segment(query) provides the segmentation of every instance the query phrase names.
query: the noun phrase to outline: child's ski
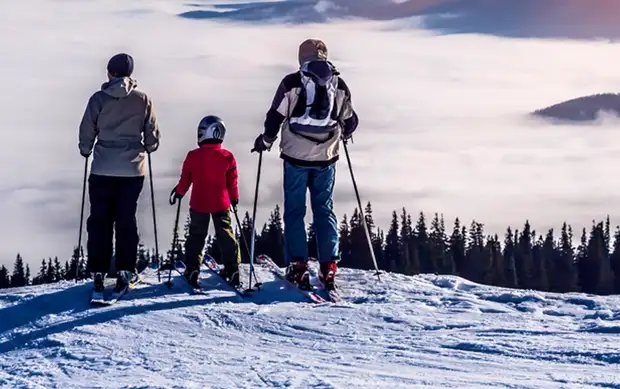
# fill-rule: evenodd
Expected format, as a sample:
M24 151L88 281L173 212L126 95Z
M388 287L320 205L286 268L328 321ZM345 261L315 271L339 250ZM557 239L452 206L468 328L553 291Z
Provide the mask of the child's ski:
M176 271L180 274L181 278L192 288L192 293L197 294L206 294L200 285L200 277L198 280L198 288L197 288L190 284L188 280L185 276L184 274L186 267L186 266L183 261L177 260L174 267Z
M243 298L251 296L252 291L247 290L241 282L238 286L232 285L225 280L221 273L222 269L218 263L209 255L205 254L203 258L203 263L210 271L221 279L241 297Z

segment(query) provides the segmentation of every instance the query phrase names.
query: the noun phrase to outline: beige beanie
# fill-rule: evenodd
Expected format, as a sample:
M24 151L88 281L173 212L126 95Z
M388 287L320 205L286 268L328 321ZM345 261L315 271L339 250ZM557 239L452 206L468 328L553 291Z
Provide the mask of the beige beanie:
M326 46L324 42L318 39L306 39L299 47L298 59L300 66L309 61L316 60L326 60L328 57L328 51Z

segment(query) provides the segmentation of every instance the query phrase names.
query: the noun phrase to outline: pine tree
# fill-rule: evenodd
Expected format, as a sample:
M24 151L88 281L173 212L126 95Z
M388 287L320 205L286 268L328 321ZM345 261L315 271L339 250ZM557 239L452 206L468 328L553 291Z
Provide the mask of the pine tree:
M397 271L397 267L401 260L400 255L399 229L398 216L396 212L397 211L393 211L392 218L388 232L386 237L386 241L384 255L385 262L387 263L387 270L393 272Z
M436 273L443 274L455 274L455 265L452 257L449 253L448 249L444 218L435 213L434 218L431 224L431 231L429 237L430 248L431 256L430 261Z
M351 267L352 257L352 246L350 232L350 228L349 223L347 219L347 215L345 214L340 224L339 231L339 236L340 262L340 266L345 267Z
M555 292L573 292L578 290L577 281L577 274L575 264L575 255L573 245L573 237L572 228L564 222L562 226L561 234L559 244L558 253L555 259L553 269L553 275L550 279L551 283L551 290Z
M615 292L620 295L620 226L618 226L615 231L614 236L614 243L613 250L610 257L611 267L614 273L614 278ZM1 283L1 277L0 280Z
M57 282L62 280L63 279L64 279L63 269L62 268L59 260L58 257L55 257L54 260L54 271L55 277L54 282Z
M8 269L7 269L4 265L0 267L0 289L7 288L11 286L11 282Z
M415 240L417 244L420 267L420 273L435 273L435 267L432 262L431 253L431 246L426 225L425 215L421 212L420 213L415 227L414 234Z
M532 289L534 284L533 277L533 252L532 254L533 247L531 226L527 220L523 230L518 238L515 254L515 262L517 273L517 277L520 283L519 287L523 289Z
M519 284L517 276L516 266L515 261L515 254L516 248L515 241L515 237L510 227L508 227L505 236L504 241L504 245L502 254L504 266L504 271L506 283L505 286L512 288L517 288Z
M47 274L45 279L45 283L53 283L55 280L56 276L54 267L52 263L52 259L50 258L48 258L47 269Z
M550 258L553 258L555 251L555 244L553 236L553 230L550 230L545 238L540 235L533 248L532 256L533 258L533 288L542 291L549 291L549 285L547 271L547 258L545 257L546 251Z
M593 228L588 244L588 258L587 262L589 277L592 283L593 289L591 293L596 293L602 295L608 295L613 293L614 289L614 280L611 268L608 249L605 245L605 228L602 222Z
M63 279L66 280L70 280L71 278L70 268L69 261L65 261L65 264L63 274Z
M461 275L463 271L463 267L465 266L465 249L466 245L465 236L462 234L460 221L458 217L457 217L454 222L453 230L449 240L448 252L451 259L454 263L454 274Z
M41 262L41 266L39 272L33 281L33 284L37 285L40 284L44 284L48 281L46 281L48 272L47 267L47 263L45 259L44 258Z
M588 246L587 233L585 228L583 228L579 246L577 247L576 260L577 265L578 269L579 289L581 291L591 290L592 288L588 283L586 272L587 274Z
M469 230L469 236L466 249L466 265L463 272L463 277L464 277L475 282L486 283L491 278L492 270L492 265L490 255L490 251L486 246L484 240L484 234L483 225L473 220Z
M610 219L609 215L607 215L604 227L604 246L605 252L609 253L609 252L611 248L611 230Z
M276 205L275 209L272 211L266 228L261 235L261 239L263 242L263 252L270 257L279 266L284 266L284 240L282 219L279 205ZM306 241L307 243L307 236Z
M248 246L246 251L242 249L242 253L241 257L243 263L249 263L250 261L249 254L248 250L251 250L252 219L247 211L241 223L241 228L240 233L246 240ZM255 255L263 253L257 251L255 246Z
M25 275L24 286L27 286L31 284L30 281L31 277L31 273L30 268L28 264L26 264Z
M17 254L16 260L15 260L13 273L11 277L11 287L19 287L26 286L26 268L25 270L23 259L20 254Z
M368 230L370 237L372 249L377 265L381 269L387 269L382 259L383 255L383 239L380 229L375 232L376 226L373 217L372 203L368 202L364 212ZM368 247L368 240L366 236L366 232L363 225L361 224L363 236L366 242L365 246L367 251L366 257L367 269L374 269L375 267L371 254Z
M487 240L487 245L486 250L487 252L493 267L492 272L491 284L499 286L505 286L507 283L506 278L506 274L505 270L506 266L504 262L504 257L502 253L501 246L498 235L495 235Z
M419 263L414 264L413 262L417 257L417 252L413 255L412 244L412 240L413 236L411 219L404 207L403 207L400 219L399 250L399 260L396 265L395 271L405 274L417 274L419 271Z
M363 225L361 215L357 209L355 209L350 220L350 232L351 254L351 259L350 264L342 264L343 267L349 267L358 269L371 270L374 266L370 257L370 253Z
M78 270L80 259L80 253L81 249L76 246L75 248L74 246L73 254L70 261L70 269L69 273L67 277L68 280L75 280L76 278L76 274L79 274L79 268Z

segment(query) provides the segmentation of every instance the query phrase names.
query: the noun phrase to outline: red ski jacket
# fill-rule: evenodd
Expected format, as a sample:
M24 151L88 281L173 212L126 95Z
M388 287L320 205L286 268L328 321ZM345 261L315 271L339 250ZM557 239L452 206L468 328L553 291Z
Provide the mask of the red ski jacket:
M176 192L180 195L185 195L191 186L193 186L190 201L190 208L196 212L205 213L212 213L221 212L229 209L231 205L231 200L239 200L238 185L238 172L234 155L229 151L222 148L220 144L205 144L189 152L183 164L181 176L177 186Z

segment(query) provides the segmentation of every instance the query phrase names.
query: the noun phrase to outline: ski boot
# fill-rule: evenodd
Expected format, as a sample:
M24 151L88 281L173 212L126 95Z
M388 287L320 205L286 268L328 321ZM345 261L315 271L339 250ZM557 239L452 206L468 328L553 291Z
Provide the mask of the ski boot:
M229 284L234 287L237 287L241 285L239 271L238 264L235 263L228 265L225 264L224 269L221 270L221 275L227 282Z
M134 274L130 271L122 270L117 272L117 282L112 294L112 298L116 299L123 295L128 291L131 280L132 281Z
M94 286L92 292L91 299L94 300L103 300L104 298L104 274L102 273L94 273L93 276Z
M199 276L200 271L198 270L194 270L186 269L183 275L192 288L196 289L200 289Z
M286 277L288 281L294 284L297 284L299 288L306 290L312 290L312 287L310 283L310 275L308 269L308 264L302 260L297 262L291 262L287 268L286 273Z
M334 261L329 261L327 262L321 262L320 265L319 279L324 285L326 290L331 291L336 290L335 281L335 277L337 270L337 263Z

